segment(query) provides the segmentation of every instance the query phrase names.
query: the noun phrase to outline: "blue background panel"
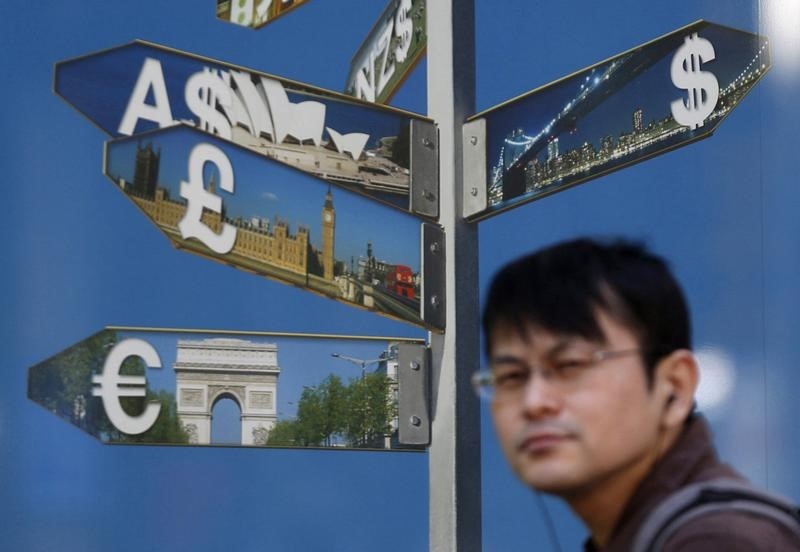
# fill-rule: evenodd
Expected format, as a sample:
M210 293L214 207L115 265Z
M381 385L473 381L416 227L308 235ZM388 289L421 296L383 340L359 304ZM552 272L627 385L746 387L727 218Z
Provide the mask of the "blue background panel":
M382 3L316 0L257 32L215 20L213 5L193 1L87 2L5 3L0 12L6 48L2 58L3 168L9 200L4 219L2 304L3 384L0 388L0 478L4 547L23 550L349 550L425 550L428 542L427 458L425 454L105 446L25 399L27 368L110 324L148 326L421 336L415 328L177 251L101 174L103 133L51 93L54 62L140 38L338 91L343 88L351 57L383 8ZM791 2L589 2L533 3L526 0L477 1L477 109L483 109L702 18L770 36L774 68L710 138L481 222L481 288L502 263L541 245L585 234L643 239L672 262L693 306L695 343L708 361L704 404L723 456L755 481L800 500L798 402L800 353L797 275L800 271L796 138L800 115L795 105L800 86L799 8ZM495 442L489 418L483 417L483 549L507 551L550 548L536 497L512 478ZM576 549L586 531L559 501L546 499L563 549ZM425 113L424 62L404 85L393 104Z

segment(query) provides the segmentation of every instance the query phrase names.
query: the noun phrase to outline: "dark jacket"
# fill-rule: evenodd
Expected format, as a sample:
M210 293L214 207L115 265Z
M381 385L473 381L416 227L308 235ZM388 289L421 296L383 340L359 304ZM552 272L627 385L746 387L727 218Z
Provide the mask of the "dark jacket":
M713 447L708 426L703 417L695 416L688 423L684 431L672 447L656 464L631 497L615 527L610 540L606 547L598 549L590 539L585 546L586 552L629 552L637 532L649 513L664 499L673 492L691 483L722 477L744 479L730 467L720 462ZM800 542L783 526L765 518L740 512L722 512L702 516L683 525L665 545L663 552L696 552L723 551L727 552L772 551L781 552L800 551Z

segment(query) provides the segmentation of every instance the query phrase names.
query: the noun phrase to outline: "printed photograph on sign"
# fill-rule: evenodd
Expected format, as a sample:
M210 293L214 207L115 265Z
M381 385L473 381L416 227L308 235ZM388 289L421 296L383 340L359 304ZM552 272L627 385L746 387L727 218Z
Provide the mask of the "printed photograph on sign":
M485 118L487 155L487 211L474 217L486 216L517 203L538 198L710 135L770 68L770 57L767 39L757 35L701 21L472 117L471 121Z
M309 0L217 0L216 7L216 17L224 21L251 28L260 28L264 26L299 6L304 4Z
M382 104L388 102L424 53L427 45L425 0L390 0L386 7L353 58L347 80L346 93L365 100Z
M305 172L403 210L410 208L411 169L410 164L411 120L428 121L423 117L399 110L372 104L341 94L142 42L130 44L56 64L55 89L60 96L112 137L120 137L185 123Z
M423 342L405 339L251 333L154 330L131 328L108 328L28 369L28 398L104 443L125 444L236 445L256 447L306 447L342 449L418 450L422 447L399 444L398 398L399 394L398 348L403 342L423 347Z
M337 188L185 125L178 126L108 142L106 149L105 174L178 248L364 308L420 325L420 295L423 276L421 270L421 222L414 217L388 209L366 198Z

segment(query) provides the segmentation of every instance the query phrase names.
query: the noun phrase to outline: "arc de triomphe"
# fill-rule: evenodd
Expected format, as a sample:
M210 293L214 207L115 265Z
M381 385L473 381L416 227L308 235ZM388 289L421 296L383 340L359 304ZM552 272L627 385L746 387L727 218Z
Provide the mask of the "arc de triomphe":
M177 384L177 414L192 444L209 444L211 439L211 425L212 411L216 402L223 398L230 398L236 402L241 412L241 445L262 445L266 443L269 432L277 419L277 383L280 371L277 361L277 345L270 343L256 343L245 340L226 338L213 338L200 340L178 340L175 368Z

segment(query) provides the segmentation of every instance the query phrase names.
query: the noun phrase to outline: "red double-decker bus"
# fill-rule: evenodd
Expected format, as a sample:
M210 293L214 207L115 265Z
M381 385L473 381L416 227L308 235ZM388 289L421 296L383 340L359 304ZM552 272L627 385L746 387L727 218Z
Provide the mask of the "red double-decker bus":
M385 276L385 287L391 292L410 299L415 299L414 276L410 267L403 265L390 265Z

